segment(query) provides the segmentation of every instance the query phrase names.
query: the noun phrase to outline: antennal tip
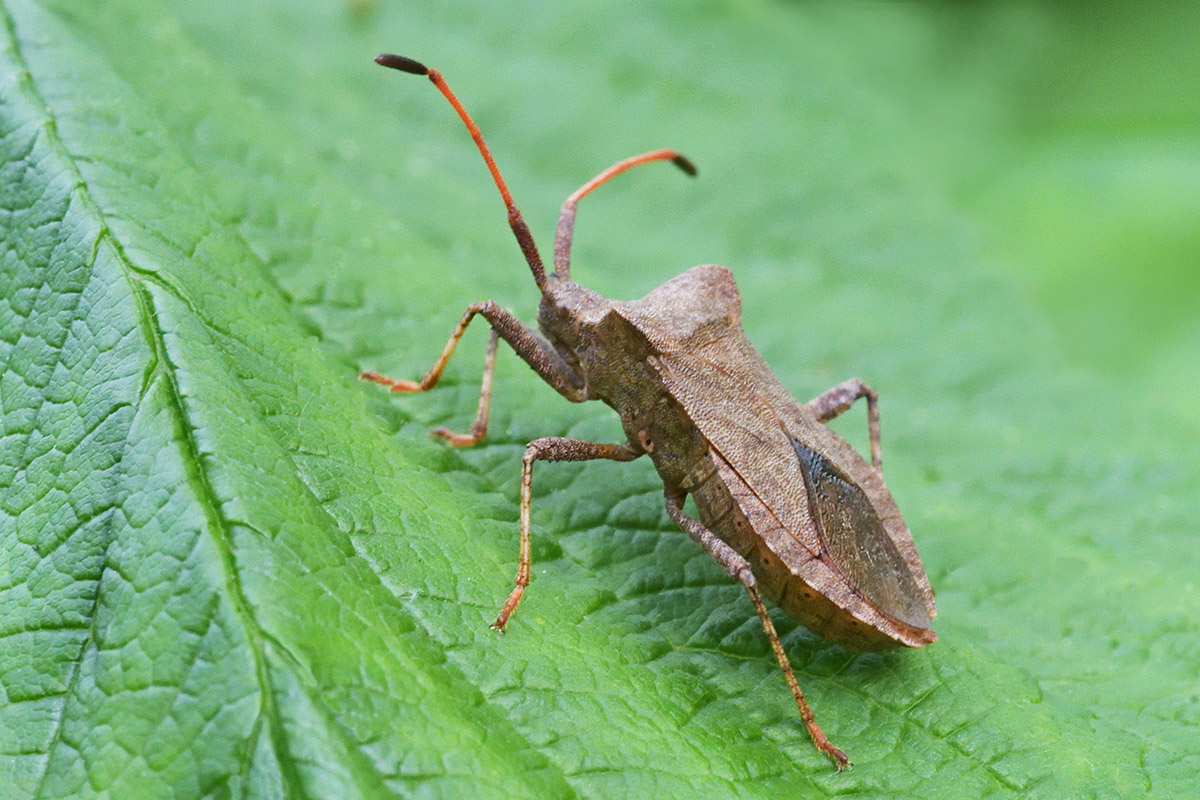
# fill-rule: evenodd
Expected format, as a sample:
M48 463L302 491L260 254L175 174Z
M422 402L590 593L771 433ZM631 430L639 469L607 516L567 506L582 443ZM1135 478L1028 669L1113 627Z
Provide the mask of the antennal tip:
M379 65L415 75L428 75L430 71L426 66L415 60L403 56L392 54L380 54L373 60Z
M694 177L698 174L697 168L693 162L681 154L675 154L671 162L688 175Z

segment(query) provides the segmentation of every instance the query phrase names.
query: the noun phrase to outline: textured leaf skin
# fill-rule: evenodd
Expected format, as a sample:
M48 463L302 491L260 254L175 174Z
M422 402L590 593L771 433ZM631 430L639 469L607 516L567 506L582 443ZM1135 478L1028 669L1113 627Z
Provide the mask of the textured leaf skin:
M1176 126L1094 126L1121 148L1070 148L1097 113L1057 97L1051 126L1008 116L1032 75L1062 74L1041 59L1119 37L1119 19L1080 32L1049 10L919 9L831 12L768 4L582 5L441 9L432 4L2 2L0 32L0 797L796 797L1187 797L1200 764L1200 644L1194 403L1183 400L1195 339L1194 239L1158 207L1157 271L1131 262L1130 275L1175 275L1170 300L1146 327L1133 309L1122 363L1081 368L1060 331L1072 321L1032 264L1064 265L1087 238L1088 195L1075 196L1076 220L1014 236L1012 222L1037 216L1011 180L1013 162L1119 168L1159 152L1193 164L1195 108L1179 108ZM605 408L566 405L509 356L500 358L490 444L454 453L424 435L431 424L466 425L475 403L482 333L470 333L439 392L399 400L355 384L358 366L414 376L429 364L466 302L492 296L530 319L535 297L476 153L432 88L369 63L379 50L402 51L442 70L479 120L544 248L557 203L593 172L632 152L675 145L701 165L695 184L649 167L587 200L579 221L575 276L612 297L635 297L694 263L725 262L739 279L749 335L801 400L856 373L882 393L885 471L938 592L938 643L919 652L854 656L776 619L821 724L858 764L839 776L811 748L743 593L667 522L649 464L547 465L536 470L534 584L505 638L486 630L515 569L517 475L522 444L542 434L613 440L620 428ZM1144 45L1198 27L1191 17L1134 31ZM1127 118L1164 118L1151 90ZM864 444L862 417L850 413L837 430ZM1083 308L1110 309L1127 277L1112 289ZM1083 76L1053 84L1089 97ZM1033 175L1048 192L1058 172Z

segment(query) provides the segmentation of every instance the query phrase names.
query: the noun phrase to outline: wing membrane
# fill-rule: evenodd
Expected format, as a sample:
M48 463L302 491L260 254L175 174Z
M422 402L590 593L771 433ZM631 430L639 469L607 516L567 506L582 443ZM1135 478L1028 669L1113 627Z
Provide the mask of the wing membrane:
M834 562L858 590L892 615L915 627L928 627L930 620L923 599L906 563L895 544L887 535L879 516L861 488L826 458L789 435L799 463L799 468L821 540Z
M914 627L928 628L933 612L933 598L910 535L878 473L846 442L809 414L788 394L742 333L711 343L697 352L667 352L656 358L660 374L713 448L730 464L778 523L780 532L767 534L768 543L780 556L801 546L834 569L849 588L883 613ZM864 488L878 501L873 504Z

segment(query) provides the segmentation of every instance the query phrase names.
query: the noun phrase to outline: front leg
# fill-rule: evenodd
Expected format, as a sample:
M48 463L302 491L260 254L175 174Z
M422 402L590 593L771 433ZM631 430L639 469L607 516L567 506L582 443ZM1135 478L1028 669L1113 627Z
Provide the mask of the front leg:
M851 763L844 752L830 743L816 722L813 714L804 697L759 591L756 580L746 559L725 542L683 511L682 504L686 495L681 491L668 488L665 493L666 508L670 518L707 552L729 575L742 584L748 593L799 709L801 716L817 749L833 758L839 772Z
M519 565L513 590L491 627L501 632L518 604L525 588L529 584L530 562L530 522L532 466L536 460L557 461L579 461L605 459L619 461L632 461L643 453L627 445L603 444L562 437L546 437L535 440L528 445L523 458L520 507L520 546Z
M832 420L850 408L856 400L863 397L867 398L867 408L872 462L877 471L881 469L881 449L880 426L877 392L857 378L853 378L833 387L807 403L806 407L813 412L822 423Z
M454 433L444 428L436 428L433 433L458 446L475 444L484 438L487 429L497 336L508 342L515 352L558 392L574 402L580 402L586 398L583 380L550 344L509 312L490 300L470 305L460 320L438 359L419 382L390 378L373 371L359 372L360 379L376 382L388 387L393 392L420 392L433 388L439 381L444 369L471 320L478 314L483 316L493 328L486 355L477 415L469 434Z

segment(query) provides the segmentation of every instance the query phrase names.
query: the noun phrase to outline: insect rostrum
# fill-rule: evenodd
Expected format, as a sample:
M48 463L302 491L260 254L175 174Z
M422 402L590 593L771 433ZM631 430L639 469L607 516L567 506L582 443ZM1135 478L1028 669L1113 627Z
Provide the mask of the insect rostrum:
M435 364L419 382L392 379L370 371L359 376L403 393L434 388L464 329L479 314L491 325L478 412L469 434L433 431L455 445L474 445L486 436L495 351L501 337L550 385L572 403L600 399L619 413L626 441L606 445L558 436L531 441L523 458L520 511L520 554L515 586L492 626L502 632L529 582L531 477L534 461L631 460L647 454L662 479L667 514L747 590L816 747L833 758L839 770L850 764L845 754L830 743L813 718L764 605L764 596L821 636L857 651L923 646L937 639L929 624L936 614L932 592L909 532L882 478L877 393L857 379L845 381L804 404L794 400L742 332L740 299L729 269L713 265L696 266L637 301L613 301L570 280L571 241L578 200L614 176L637 165L667 160L694 176L696 167L672 149L657 150L619 162L581 187L562 206L554 248L554 270L547 275L534 241L478 129L438 72L402 56L380 55L377 64L429 78L455 108L479 148L506 205L509 222L541 293L537 332L489 300L469 305ZM867 400L871 464L825 425L862 397ZM686 496L693 496L700 519L684 513Z

